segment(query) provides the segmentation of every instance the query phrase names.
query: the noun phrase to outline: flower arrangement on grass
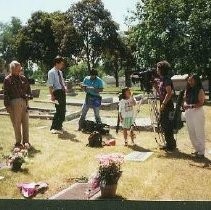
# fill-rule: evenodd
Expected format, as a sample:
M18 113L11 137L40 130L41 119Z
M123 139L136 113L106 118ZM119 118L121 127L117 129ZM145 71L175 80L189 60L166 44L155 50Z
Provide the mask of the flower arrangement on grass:
M26 158L28 154L28 150L26 149L14 148L14 149L11 155L5 156L4 157L6 160L6 164L11 167L11 168L13 171L17 171L21 169L22 164L26 162L25 159Z
M109 154L107 155L102 155L97 157L97 158L99 161L99 167L97 173L90 178L89 184L91 184L92 189L95 189L99 187L100 186L110 185L114 185L118 183L118 181L122 174L121 167L124 161L124 156L120 154Z

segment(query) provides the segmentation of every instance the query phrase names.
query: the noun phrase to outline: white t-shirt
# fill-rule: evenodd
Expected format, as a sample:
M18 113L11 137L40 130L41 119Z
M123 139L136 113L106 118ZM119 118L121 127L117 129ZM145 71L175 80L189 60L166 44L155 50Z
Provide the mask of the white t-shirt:
M123 99L119 102L119 111L121 114L121 115L123 118L134 117L134 100L136 104L136 100L133 98L131 98L127 100Z

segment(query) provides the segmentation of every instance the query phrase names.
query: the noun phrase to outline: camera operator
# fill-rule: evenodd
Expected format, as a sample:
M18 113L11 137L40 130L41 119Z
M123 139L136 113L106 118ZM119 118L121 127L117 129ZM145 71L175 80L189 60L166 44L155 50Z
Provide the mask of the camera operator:
M174 89L172 81L168 76L170 68L172 67L170 65L166 60L157 63L157 75L158 73L160 79L156 82L154 84L154 88L156 89L160 99L160 120L162 131L164 134L166 145L161 148L167 151L172 151L176 149L176 142L174 138L173 125L173 119L174 107L172 97L174 93Z
M15 142L15 147L22 147L28 145L30 146L29 141L29 125L28 104L28 100L32 98L30 86L26 77L21 73L22 69L21 65L20 63L16 61L12 61L10 64L10 71L11 73L5 78L4 83L4 104L8 113L9 113L14 130L15 134L16 144ZM21 132L21 126L22 128L22 135Z

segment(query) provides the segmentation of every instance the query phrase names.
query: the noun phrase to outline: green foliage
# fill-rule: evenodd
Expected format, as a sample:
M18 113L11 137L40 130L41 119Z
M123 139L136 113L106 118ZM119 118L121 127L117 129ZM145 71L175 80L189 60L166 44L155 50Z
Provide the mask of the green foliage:
M52 61L54 57L58 54L58 47L55 42L54 36L52 28L52 22L49 14L44 12L39 11L34 13L33 13L26 26L22 28L22 32L19 37L18 44L20 60L24 60L27 59L37 63L39 61L43 63L47 66L49 67L52 65Z
M19 31L22 27L22 23L21 23L20 19L16 18L17 17L12 17L11 22L8 24L0 24L0 55L3 60L8 64L10 62L14 59L17 59L17 54L16 43L17 35Z
M129 35L130 44L133 48L134 55L136 56L138 65L142 67L151 67L155 65L155 63L163 59L168 60L172 65L176 73L187 73L193 71L199 71L199 69L203 69L210 68L211 54L211 1L199 0L195 1L191 0L171 0L173 1L165 0L161 1L153 0L148 1L146 0L142 0L137 5L134 17L138 24L131 28Z
M44 72L42 68L38 67L38 68L35 72L34 70L33 77L34 79L40 83L42 83L45 78L45 76Z
M113 21L110 12L105 9L103 4L101 0L81 0L75 4L74 3L68 11L67 14L70 20L72 20L75 27L77 31L80 35L83 41L83 46L81 56L82 59L87 62L88 72L93 67L97 65L103 51L103 49L110 47L111 40L113 40L118 34L117 32L118 28L117 24Z
M84 77L88 75L88 69L86 64L85 63L81 63L77 65L74 65L70 67L69 68L67 72L67 78L72 78L78 80L83 81Z
M68 68L66 74L67 76L66 77L67 79L71 79L71 78L75 80L83 81L84 78L89 75L89 73L88 68L86 63L78 63L80 64L76 64ZM95 68L98 72L98 76L101 77L103 77L105 74L105 68L104 70L103 66L98 66Z

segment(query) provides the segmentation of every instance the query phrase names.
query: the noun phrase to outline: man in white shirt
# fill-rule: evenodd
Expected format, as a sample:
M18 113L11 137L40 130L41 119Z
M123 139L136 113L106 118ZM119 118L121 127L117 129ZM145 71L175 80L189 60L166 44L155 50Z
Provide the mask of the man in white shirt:
M60 56L57 56L54 60L54 66L48 73L48 81L49 91L51 95L51 99L55 104L56 110L56 114L55 112L51 127L50 129L53 134L62 134L63 132L62 125L65 119L66 107L66 89L65 82L63 76L62 71L64 67L64 58Z

